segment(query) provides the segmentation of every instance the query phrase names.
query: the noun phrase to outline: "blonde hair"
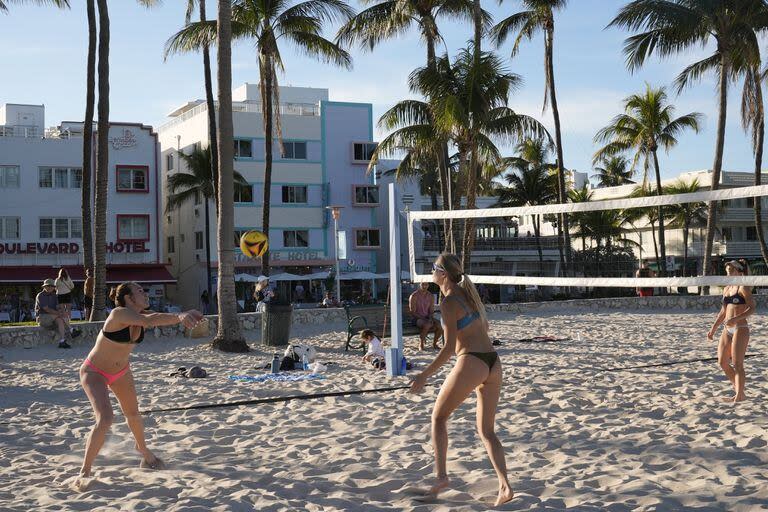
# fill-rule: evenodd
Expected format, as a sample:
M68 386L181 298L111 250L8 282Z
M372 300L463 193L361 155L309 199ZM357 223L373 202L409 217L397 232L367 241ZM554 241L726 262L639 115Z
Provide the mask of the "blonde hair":
M464 272L463 268L459 259L456 255L449 253L441 253L436 260L437 265L443 268L448 279L458 284L464 293L465 298L471 307L479 313L484 324L487 320L487 315L484 305L474 284Z
M69 275L66 269L62 267L59 272L58 274L58 278L62 280L67 280L69 279Z

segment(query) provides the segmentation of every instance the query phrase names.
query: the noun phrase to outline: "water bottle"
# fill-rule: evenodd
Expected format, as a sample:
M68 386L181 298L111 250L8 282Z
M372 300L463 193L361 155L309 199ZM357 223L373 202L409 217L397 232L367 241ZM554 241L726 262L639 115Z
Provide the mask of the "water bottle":
M271 365L271 374L275 374L279 373L280 365L280 361L278 353L274 353L274 356Z
M406 358L403 356L401 360L401 368L400 375L406 375L407 365Z
M304 371L309 370L309 360L307 354L304 354L302 358L302 365Z

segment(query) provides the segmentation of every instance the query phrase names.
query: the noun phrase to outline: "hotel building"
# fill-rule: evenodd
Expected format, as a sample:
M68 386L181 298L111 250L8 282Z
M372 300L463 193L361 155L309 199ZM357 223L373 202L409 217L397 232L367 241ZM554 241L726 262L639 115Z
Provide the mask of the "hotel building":
M338 224L340 235L340 269L342 274L363 271L376 273L378 267L377 252L383 241L375 213L379 206L379 190L367 168L375 144L373 140L372 104L329 101L328 89L281 87L279 111L283 148L274 137L269 241L272 275L284 272L303 275L330 270L335 266L334 224L327 206L343 206ZM233 91L233 112L235 155L234 167L248 182L247 186L235 186L235 247L240 234L251 229L261 230L265 159L265 143L259 85L246 83ZM168 292L175 301L186 306L197 306L202 292L206 287L205 222L204 198L198 198L164 215L165 256L179 285ZM189 154L194 146L209 146L207 107L203 100L187 102L169 114L172 119L158 129L162 153L163 193L167 198L166 176L187 170L180 153ZM217 279L217 259L215 206L212 198L209 203L211 233L211 261L213 280ZM257 276L261 273L260 261L248 259L236 250L236 273ZM342 295L356 293L344 287L360 286L359 282L342 281ZM238 297L245 297L250 284L238 284ZM305 290L319 293L315 283L302 282ZM295 286L296 282L287 282L283 286Z
M0 307L11 295L32 302L44 278L55 278L61 266L66 268L76 283L84 281L83 264L81 207L83 122L64 122L54 128L45 129L45 110L44 105L0 104ZM112 122L110 126L109 169L107 228L107 283L135 280L150 287L153 297L161 297L165 283L174 282L161 260L160 233L160 182L158 171L159 141L151 127L141 124ZM95 169L95 142L91 160ZM80 298L81 287L77 287L76 302Z

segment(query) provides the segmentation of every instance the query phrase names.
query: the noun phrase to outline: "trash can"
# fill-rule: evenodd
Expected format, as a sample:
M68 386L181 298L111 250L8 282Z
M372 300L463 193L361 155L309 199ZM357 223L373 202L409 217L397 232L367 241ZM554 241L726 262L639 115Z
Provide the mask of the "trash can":
M262 315L262 344L266 346L285 346L289 343L292 318L292 312L293 306L290 304L285 304L265 303Z

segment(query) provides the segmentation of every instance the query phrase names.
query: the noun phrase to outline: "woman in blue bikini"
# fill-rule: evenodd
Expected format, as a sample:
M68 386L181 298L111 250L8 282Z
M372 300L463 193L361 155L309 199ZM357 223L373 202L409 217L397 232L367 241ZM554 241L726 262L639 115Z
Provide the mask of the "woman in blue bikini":
M721 335L718 347L718 360L719 364L735 390L735 396L727 400L736 402L745 400L745 373L744 360L750 337L750 333L747 318L755 312L755 302L749 286L725 286L722 301L722 307L712 327L706 337L712 341L717 329L723 322L726 326ZM728 276L741 276L748 275L749 268L746 261L742 259L729 261L725 267Z
M432 375L455 354L457 362L441 387L432 414L432 438L435 460L436 483L425 493L430 497L435 497L450 485L446 467L446 458L448 443L447 421L453 411L475 390L478 398L477 411L478 431L497 475L499 488L496 506L509 501L514 497L508 478L503 448L495 432L495 416L502 383L502 371L501 362L488 335L489 328L484 307L475 286L464 273L458 258L454 254L442 253L433 265L433 281L439 285L444 298L441 304L441 312L445 343L435 359L425 370L415 377L411 385L411 392L418 393L422 391L428 378Z

